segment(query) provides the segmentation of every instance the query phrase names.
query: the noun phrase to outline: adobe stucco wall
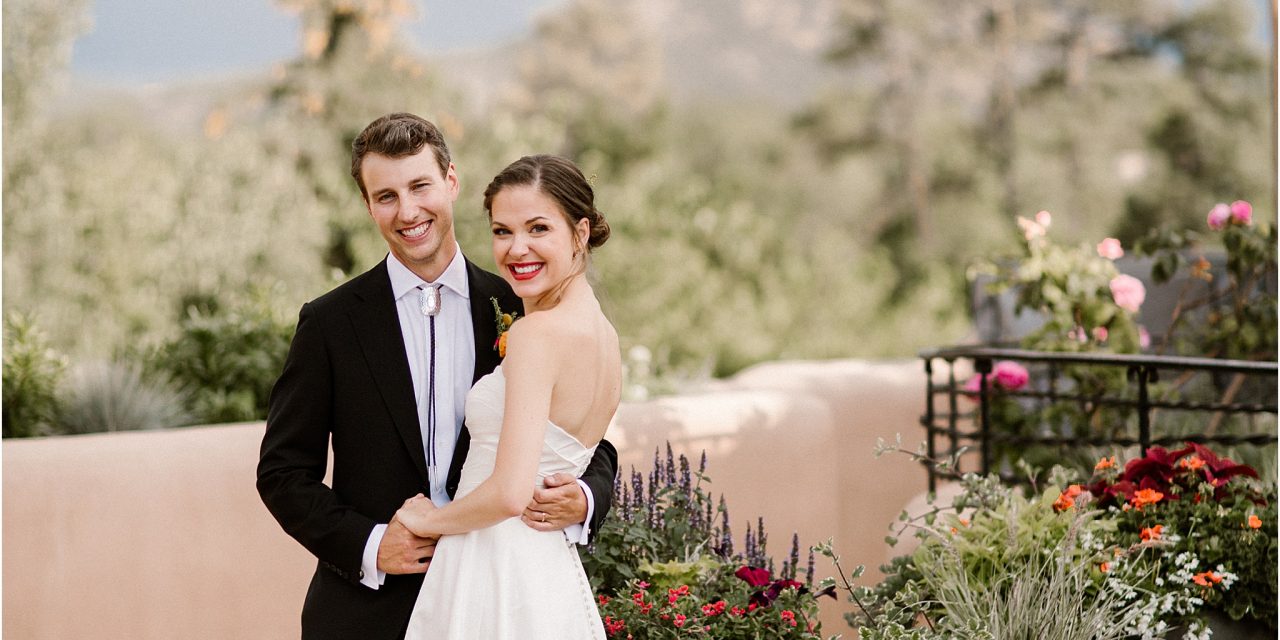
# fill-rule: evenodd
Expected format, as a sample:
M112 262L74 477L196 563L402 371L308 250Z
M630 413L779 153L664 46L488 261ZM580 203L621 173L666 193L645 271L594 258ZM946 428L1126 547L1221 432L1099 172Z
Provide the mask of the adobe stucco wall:
M298 612L315 561L276 526L254 491L254 471L262 423L3 442L3 636L18 639L107 638L152 639L288 638L298 636ZM789 550L791 531L797 531L804 546L833 536L847 566L864 563L873 568L885 560L884 532L903 505L924 489L924 471L902 456L873 457L874 441L901 433L912 444L920 438L917 423L923 400L923 375L918 361L769 362L696 393L622 405L609 436L621 451L621 472L650 469L654 449L670 441L675 451L694 458L706 449L713 492L726 494L738 540L747 521L763 515L775 559ZM826 632L850 634L841 619L846 603L824 605Z

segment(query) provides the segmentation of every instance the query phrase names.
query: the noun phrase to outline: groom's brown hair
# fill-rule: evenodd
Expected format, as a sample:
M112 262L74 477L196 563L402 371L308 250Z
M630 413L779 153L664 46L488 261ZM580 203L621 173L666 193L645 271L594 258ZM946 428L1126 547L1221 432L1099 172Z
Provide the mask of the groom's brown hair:
M368 195L361 173L363 158L371 152L393 158L398 158L415 155L425 146L431 146L443 176L447 175L450 162L450 154L442 133L434 124L414 114L399 112L382 116L370 123L352 142L351 172L366 202Z

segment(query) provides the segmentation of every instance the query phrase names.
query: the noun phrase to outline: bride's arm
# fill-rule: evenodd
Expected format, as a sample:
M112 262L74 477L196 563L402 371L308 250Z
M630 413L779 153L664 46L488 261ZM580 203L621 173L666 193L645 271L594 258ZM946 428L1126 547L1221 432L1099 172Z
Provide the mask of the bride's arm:
M415 535L453 534L484 528L521 514L533 495L556 376L558 355L564 351L555 346L554 331L540 330L540 324L546 329L554 329L536 315L530 315L512 326L508 335L507 355L502 364L506 387L504 415L493 474L473 491L441 508L434 509L412 502L406 504L395 516Z

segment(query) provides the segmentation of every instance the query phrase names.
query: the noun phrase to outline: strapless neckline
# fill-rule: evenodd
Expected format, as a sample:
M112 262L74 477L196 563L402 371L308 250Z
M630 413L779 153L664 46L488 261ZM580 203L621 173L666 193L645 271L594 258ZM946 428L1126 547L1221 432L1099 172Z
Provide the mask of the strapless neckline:
M589 446L584 444L579 438L548 418L547 423L550 427L553 427L565 436L569 438L586 450L594 451L599 443ZM485 376L498 376L502 378L505 386L505 375L501 373L502 367L501 362L493 372Z

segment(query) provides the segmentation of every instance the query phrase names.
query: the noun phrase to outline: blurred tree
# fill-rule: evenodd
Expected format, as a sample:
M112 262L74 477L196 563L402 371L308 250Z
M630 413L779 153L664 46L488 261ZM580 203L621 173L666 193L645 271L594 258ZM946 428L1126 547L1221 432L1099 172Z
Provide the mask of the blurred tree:
M588 151L603 155L609 173L618 173L626 163L652 153L655 140L651 130L660 124L664 109L661 49L641 4L624 0L572 0L561 10L544 15L537 23L534 35L519 57L517 85L507 99L517 119L544 119L563 128L563 141L557 151L569 157L579 157Z
M1177 228L1200 228L1207 212L1216 202L1247 198L1261 205L1264 211L1274 211L1275 171L1273 149L1258 133L1269 128L1274 133L1275 105L1271 87L1264 80L1269 71L1264 54L1252 44L1256 8L1242 2L1201 3L1156 25L1139 40L1147 54L1175 63L1177 73L1169 78L1160 110L1144 127L1154 159L1154 171L1128 194L1125 216L1116 221L1115 234L1125 242L1138 239L1163 221Z
M52 94L64 77L71 56L73 39L88 31L92 24L87 11L90 0L70 0L66 2L52 3L39 0L12 0L3 4L3 87L4 121L6 133L12 135L11 127L20 128L40 119L42 112L38 107ZM6 145L6 167L9 163L8 149L14 145Z
M888 167L879 190L880 242L891 250L900 279L889 300L896 302L911 285L922 261L976 256L1007 240L1007 220L1045 208L1069 216L1071 231L1084 237L1101 233L1128 216L1136 227L1152 223L1141 212L1165 221L1200 216L1220 190L1270 197L1266 165L1257 161L1266 143L1254 134L1266 97L1261 61L1247 38L1247 2L1186 3L1170 0L1115 3L992 0L978 3L919 3L891 0L842 0L836 36L827 57L850 74L848 86L813 105L796 122L832 164L860 156ZM1168 171L1157 165L1160 157L1177 159ZM1169 176L1167 180L1146 180L1156 174Z

